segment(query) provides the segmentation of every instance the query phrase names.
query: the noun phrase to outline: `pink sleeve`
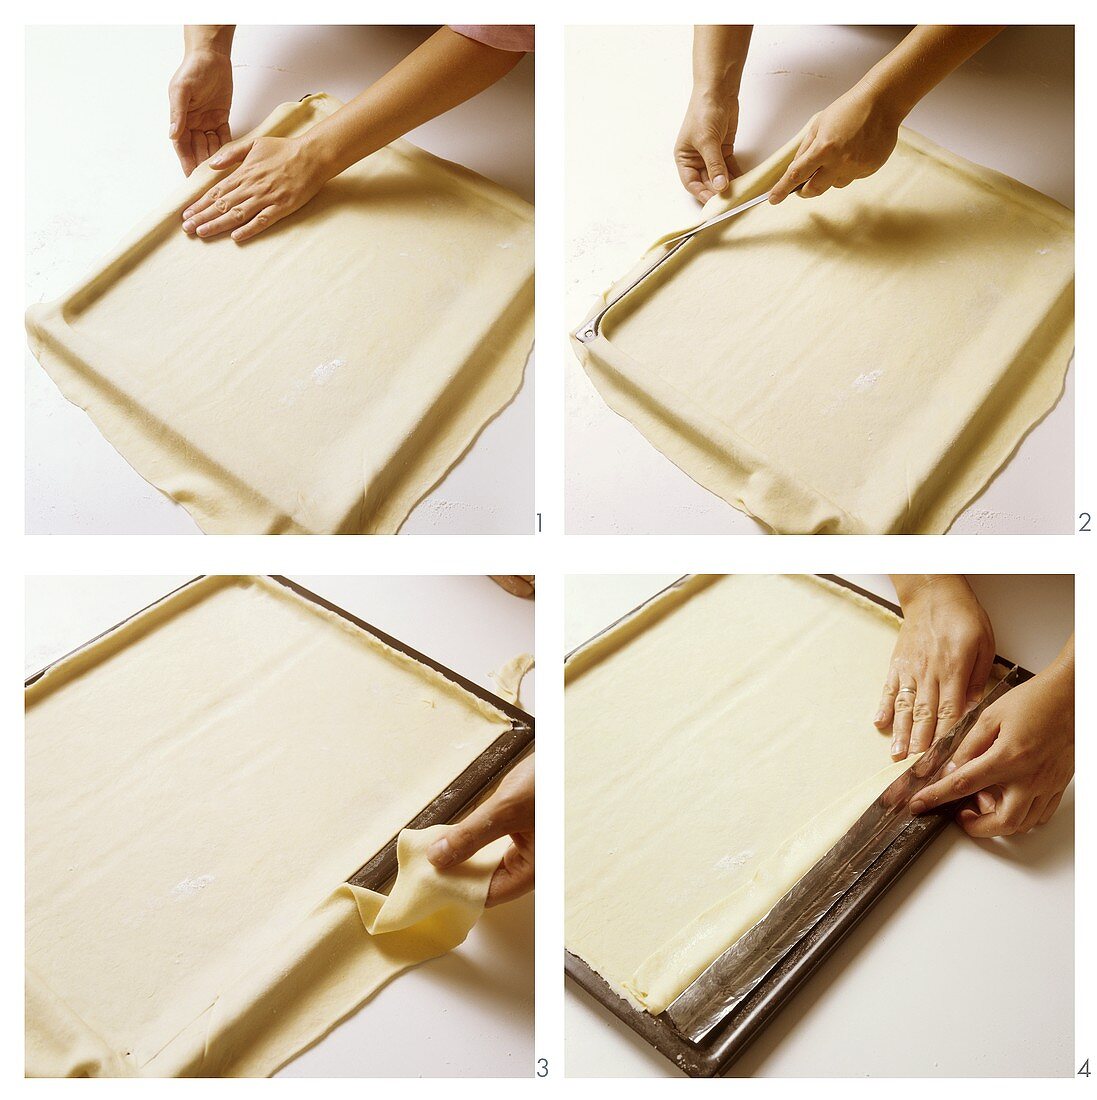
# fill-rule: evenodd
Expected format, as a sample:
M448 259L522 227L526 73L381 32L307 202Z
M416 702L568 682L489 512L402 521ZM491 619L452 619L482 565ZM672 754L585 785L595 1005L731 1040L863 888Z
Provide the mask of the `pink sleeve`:
M450 25L451 29L464 36L498 49L515 52L533 52L535 44L534 25Z

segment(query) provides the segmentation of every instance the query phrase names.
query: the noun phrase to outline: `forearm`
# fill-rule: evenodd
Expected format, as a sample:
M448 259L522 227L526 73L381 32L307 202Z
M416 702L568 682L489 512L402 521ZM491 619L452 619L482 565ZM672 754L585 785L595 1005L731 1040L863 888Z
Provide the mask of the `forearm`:
M694 94L718 95L726 99L738 97L741 81L752 33L752 26L699 25L694 28L693 47L693 70Z
M1003 26L963 25L918 25L898 45L868 72L858 84L898 126L922 98L946 77L983 47L1002 30Z
M440 115L478 94L507 74L521 59L522 53L499 50L467 38L444 26L400 63L335 114L309 131L303 141L324 167L329 178L425 122Z
M186 25L184 29L185 52L211 51L230 55L236 25Z

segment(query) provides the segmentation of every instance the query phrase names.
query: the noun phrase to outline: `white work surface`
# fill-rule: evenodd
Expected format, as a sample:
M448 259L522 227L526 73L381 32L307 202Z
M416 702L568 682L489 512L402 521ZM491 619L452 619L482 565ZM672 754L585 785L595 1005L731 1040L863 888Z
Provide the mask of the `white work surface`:
M567 41L567 324L576 327L602 291L628 271L658 236L696 221L700 207L680 185L671 153L690 93L691 27L569 27ZM928 95L908 118L907 125L964 157L1008 174L1072 208L1074 192L1073 27L1016 28L1009 29ZM603 401L570 350L566 354L566 530L583 534L708 533L761 533L760 525L689 478ZM907 27L756 27L742 84L737 159L744 172L759 163L850 87L899 41ZM1069 533L1074 529L1074 410L1072 365L1061 401L1030 433L1005 468L956 520L950 534ZM596 102L590 87L619 89L619 102ZM643 121L637 143L637 126L614 121L622 111Z
M401 975L344 1023L278 1073L281 1077L370 1077L529 1076L533 1068L534 974L534 911L532 894L486 912L460 949ZM509 595L487 577L364 577L294 576L295 581L492 691L498 690L489 674L518 653L533 651L534 602ZM26 673L31 674L184 583L189 577L37 577L26 580ZM533 712L533 672L522 685L521 706Z
M182 173L168 139L167 85L182 57L182 27L35 27L27 29L26 202L28 304L57 298L87 273L109 248L182 182ZM28 350L26 376L26 531L30 534L105 533L201 533L187 512L136 473L79 409L67 402ZM230 121L233 137L243 136L280 104L323 90L347 102L432 34L436 27L383 26L243 27L237 29L233 52L234 98ZM464 458L412 513L401 533L529 533L534 525L532 355L523 386L514 401L487 427ZM528 56L503 80L474 99L408 134L410 140L431 152L464 165L534 201L533 60Z
M777 1015L732 1068L732 1075L786 1077L1005 1077L1072 1076L1074 1068L1074 788L1072 784L1052 821L1024 837L977 842L952 826L928 848ZM1069 576L967 576L993 623L999 653L1036 672L1052 659L1073 629L1073 578ZM570 1076L681 1076L664 1058L568 980L565 1004L566 1075ZM566 645L570 650L677 578L669 576L572 576L566 582ZM848 580L895 602L894 589L886 575L848 575Z

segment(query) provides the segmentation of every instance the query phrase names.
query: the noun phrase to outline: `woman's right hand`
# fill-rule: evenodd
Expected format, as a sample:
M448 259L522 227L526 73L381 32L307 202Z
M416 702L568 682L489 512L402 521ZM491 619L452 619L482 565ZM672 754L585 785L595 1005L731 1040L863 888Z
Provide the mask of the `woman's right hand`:
M701 204L727 189L730 180L741 174L733 151L739 116L738 99L695 89L675 144L675 161L682 184Z
M169 85L170 120L169 135L185 175L189 176L197 167L231 140L229 118L233 89L232 67L229 54L217 49L205 47L197 49L188 49Z
M936 738L943 735L982 698L994 659L995 643L990 620L964 578L957 575L922 575L893 577L904 614L880 704L873 723L881 730L892 729L892 757L897 760L926 750Z

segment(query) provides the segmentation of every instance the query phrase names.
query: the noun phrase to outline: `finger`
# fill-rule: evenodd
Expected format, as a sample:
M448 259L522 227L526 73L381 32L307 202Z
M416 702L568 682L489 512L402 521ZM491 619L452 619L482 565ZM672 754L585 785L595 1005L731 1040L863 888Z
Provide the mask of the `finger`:
M238 188L238 180L234 175L230 175L212 186L192 204L183 211L183 219L190 221L211 208L216 211L216 204L226 198ZM220 212L228 208L224 207Z
M1040 820L1039 824L1043 825L1047 823L1055 813L1059 806L1062 799L1062 791L1052 796L1048 801Z
M994 662L994 654L993 645L982 647L977 655L968 679L967 698L970 707L975 706L984 696Z
M198 166L207 160L209 154L207 136L203 131L197 130L192 130L192 139L195 159Z
M1027 815L1032 799L1014 791L1009 791L1000 802L997 809L994 813L979 816L963 825L965 832L975 838L988 838L1014 835Z
M181 137L172 143L184 173L188 177L194 170L197 164L193 150L193 136L189 131L185 131Z
M449 829L445 836L439 837L427 850L427 859L440 870L460 864L497 839L509 832L508 824L494 811L490 799L479 806L461 822Z
M742 175L742 170L734 154L729 152L725 158L731 178L736 178Z
M485 904L487 908L514 900L533 889L535 881L533 853L512 843L505 853L502 861L492 877Z
M189 100L189 92L183 85L172 82L169 86L168 92L169 98L169 138L174 142L178 141L184 135L186 128L187 109Z
M888 678L884 685L876 714L873 721L877 728L883 730L888 728L892 725L894 714L894 698L899 686L898 674L890 668Z
M934 677L929 677L919 683L912 713L912 722L909 752L922 753L931 745L936 727L939 696L939 689L937 681Z
M684 188L700 201L704 201L700 196L706 189L701 179L699 170L694 166L678 162L678 172L680 180Z
M939 685L939 699L937 709L937 723L933 739L938 739L946 735L963 716L966 710L966 696L967 684L963 678L953 677Z
M986 788L975 793L970 800L978 813L983 814L991 813L996 809L1002 793L1000 787L994 786Z
M283 218L285 214L279 207L271 205L265 208L255 215L247 224L232 232L232 239L238 243L245 241L261 233Z
M802 156L795 158L777 184L771 189L769 201L773 204L779 204L801 183L808 179L820 165L820 156L816 153L809 151Z
M908 755L913 719L913 709L916 696L916 690L913 680L904 675L900 677L900 683L894 699L894 717L892 725L892 735L891 756L896 759L903 759Z
M712 190L718 193L726 189L728 182L728 172L721 145L713 141L706 141L700 146L699 151L704 159L706 167L706 176Z
M993 753L986 753L956 769L920 791L912 801L910 809L913 814L919 814L938 806L970 796L994 782L994 765Z
M196 232L198 236L204 239L235 230L246 224L255 214L259 208L258 202L251 199L245 199L233 203L223 214L197 226Z
M183 225L184 230L191 233L198 232L208 223L226 214L245 198L238 187L222 185L215 189L216 194L208 193L213 196L208 203L202 200L200 208L192 212Z
M254 140L242 140L238 142L231 142L219 150L212 159L209 166L219 171L236 166L243 162L254 145Z
M832 187L835 176L833 171L825 167L821 167L814 173L803 187L796 193L802 198L811 198L820 196Z

